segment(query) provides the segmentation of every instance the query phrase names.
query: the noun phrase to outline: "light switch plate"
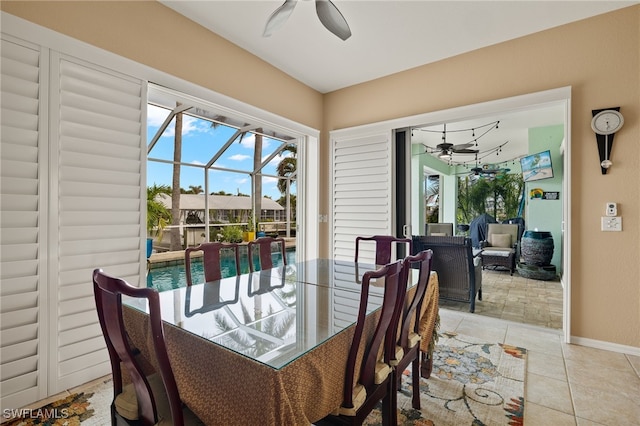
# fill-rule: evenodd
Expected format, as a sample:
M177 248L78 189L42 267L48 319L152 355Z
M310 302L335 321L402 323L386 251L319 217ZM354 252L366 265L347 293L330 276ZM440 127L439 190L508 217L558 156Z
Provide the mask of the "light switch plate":
M622 231L622 217L616 216L606 216L601 218L601 231Z

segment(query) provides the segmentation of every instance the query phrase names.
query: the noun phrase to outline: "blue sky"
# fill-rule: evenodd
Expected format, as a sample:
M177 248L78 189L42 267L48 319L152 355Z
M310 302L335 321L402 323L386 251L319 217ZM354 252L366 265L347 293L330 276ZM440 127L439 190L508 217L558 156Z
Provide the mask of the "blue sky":
M209 192L216 192L223 190L228 193L235 193L251 194L251 181L249 173L253 169L254 135L250 134L244 137L239 144L236 140L216 162L214 166L243 171L242 173L214 170L209 170ZM197 165L205 165L236 130L225 126L212 127L210 122L185 115L183 121L182 162ZM147 164L147 186L165 184L171 186L172 180L172 165L150 161ZM174 128L175 119L165 131L149 155L149 157L173 160ZM188 190L191 185L204 187L204 175L203 168L195 167L181 167L181 187ZM147 123L148 142L152 139L167 116L168 110L149 105ZM263 195L277 200L281 195L276 185L277 178L263 177ZM282 142L263 137L263 159L269 156ZM276 175L276 166L284 157L277 156L262 171L267 174Z

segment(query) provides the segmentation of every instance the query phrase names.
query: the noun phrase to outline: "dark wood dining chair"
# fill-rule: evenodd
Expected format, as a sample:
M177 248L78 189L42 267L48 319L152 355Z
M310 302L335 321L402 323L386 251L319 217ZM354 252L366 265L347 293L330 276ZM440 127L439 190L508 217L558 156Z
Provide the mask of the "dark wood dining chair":
M202 258L204 274L204 281L208 282L220 280L222 278L221 259L223 251L233 251L235 259L235 269L236 275L240 275L240 265L238 245L233 243L207 242L195 247L188 247L184 253L185 257L184 261L185 267L186 282L188 287L192 285L192 278L191 261L194 252L203 252Z
M391 256L393 244L407 244L408 248L407 254L411 254L412 246L412 238L401 238L393 236L383 235L374 235L376 236L366 237L360 236L356 237L355 260L357 264L359 257L360 241L371 241L375 242L375 253L376 251L375 262L376 265L384 265L389 263L392 261Z
M154 289L133 287L124 280L107 275L100 269L95 269L93 273L94 294L98 316L110 358L114 388L114 399L111 407L112 425L137 425L150 426L160 424L179 426L203 424L181 401L167 351L162 324L158 292ZM123 317L122 295L144 299L148 302L152 341L159 372L146 376L137 350L132 348L127 335ZM121 366L125 369L131 379L131 384L123 386Z
M256 266L254 262L254 257L256 250L258 253L258 264L260 270L270 269L273 268L272 247L274 244L279 246L278 252L279 251L282 257L282 264L287 265L286 256L286 250L284 238L275 238L267 236L264 237L260 237L248 243L248 258L250 271L253 272L256 270Z
M397 391L390 363L391 352L395 350L395 333L388 333L389 327L395 327L392 323L396 315L397 299L401 283L402 262L398 261L387 265L375 271L368 271L363 275L357 320L347 362L342 404L339 409L315 424L339 424L360 425L381 400L382 408L383 425L397 425L397 412L396 399L392 394ZM379 283L384 282L384 291L383 300L373 334L368 340L364 335L366 315L370 284L374 279ZM364 355L357 369L358 356L364 341L369 342L364 345ZM382 347L384 347L382 360L379 355ZM392 339L387 338L390 334L394 335ZM359 369L359 376L354 375Z
M393 319L395 324L399 324L399 333L397 333L397 350L391 354L396 356L391 360L391 364L394 368L395 384L400 388L402 375L405 369L410 365L412 366L412 405L414 409L420 409L419 383L420 379L420 342L422 338L428 339L432 336L420 336L420 314L430 277L433 252L429 250L424 250L413 256L409 256L404 259L400 286L401 290L397 300L399 307L395 310L397 317ZM417 265L418 279L413 297L405 304L408 276ZM398 395L394 394L394 398Z

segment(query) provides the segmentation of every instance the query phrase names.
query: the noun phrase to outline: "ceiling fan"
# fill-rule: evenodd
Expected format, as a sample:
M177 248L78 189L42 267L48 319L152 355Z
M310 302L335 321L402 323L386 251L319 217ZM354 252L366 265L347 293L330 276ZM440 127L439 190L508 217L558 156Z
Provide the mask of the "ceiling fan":
M316 12L322 24L332 33L344 41L348 39L351 35L351 31L346 20L336 6L329 0L315 0ZM267 20L263 34L264 37L269 37L280 27L284 24L291 14L298 0L285 0L283 4L274 11Z
M470 149L470 147L475 146L473 142L464 143L455 145L447 142L446 139L446 124L445 122L442 139L442 142L438 144L435 148L425 145L424 145L429 153L435 153L440 152L438 157L451 159L452 154L478 154L480 151L476 149Z
M475 154L474 167L473 167L467 171L461 173L457 173L457 175L463 175L467 174L474 179L482 177L488 178L491 180L494 178L507 174L511 169L504 167L500 167L496 164L486 164L480 165L478 154ZM470 166L466 163L463 165L468 168ZM499 164L506 164L506 162L503 162ZM484 158L485 156L481 157Z
M477 165L470 170L470 175L477 176L491 177L492 178L498 175L507 173L511 170L508 168L504 168L490 167L490 165L484 165L481 167Z

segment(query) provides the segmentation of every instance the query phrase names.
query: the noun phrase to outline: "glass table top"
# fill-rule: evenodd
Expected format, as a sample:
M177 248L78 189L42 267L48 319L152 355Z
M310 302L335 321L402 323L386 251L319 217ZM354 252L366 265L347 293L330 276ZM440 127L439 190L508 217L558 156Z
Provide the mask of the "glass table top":
M376 269L375 265L328 259L316 259L224 279L161 292L160 297L162 317L165 322L207 340L276 369L280 369L333 336L341 332L356 322L360 293L360 285L364 272ZM383 286L378 283L372 282L367 309L370 313L381 306ZM124 298L123 304L147 312L146 301Z

